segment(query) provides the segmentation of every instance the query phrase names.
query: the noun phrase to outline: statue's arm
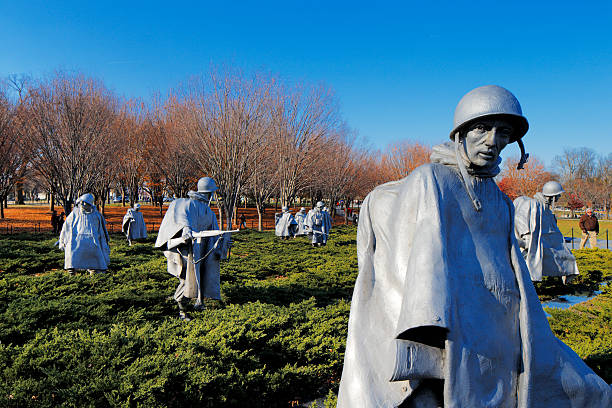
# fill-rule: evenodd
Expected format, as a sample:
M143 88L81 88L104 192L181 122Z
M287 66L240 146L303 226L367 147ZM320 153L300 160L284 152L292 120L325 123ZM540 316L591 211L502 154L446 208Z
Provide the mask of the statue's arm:
M437 326L423 326L411 328L398 335L397 339L402 340L407 340L442 349L445 348L445 342L447 338L448 328Z

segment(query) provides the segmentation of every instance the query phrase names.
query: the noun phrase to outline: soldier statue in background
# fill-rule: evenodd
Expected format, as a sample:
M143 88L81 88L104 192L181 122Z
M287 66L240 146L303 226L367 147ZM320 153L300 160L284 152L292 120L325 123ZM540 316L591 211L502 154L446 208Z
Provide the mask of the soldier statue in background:
M556 181L550 181L544 184L541 192L537 192L533 198L522 196L514 200L515 211L514 224L514 230L519 246L527 264L532 281L541 281L543 276L561 276L564 283L569 281L579 274L575 257L564 244L564 239L557 225L556 218L552 211L556 202L564 191L560 183Z
M296 232L298 227L298 223L290 212L288 206L282 206L282 213L278 214L275 214L275 235L283 239L293 238Z
M183 320L189 321L187 310L188 299L196 299L194 310L203 309L203 298L220 300L220 260L225 259L231 243L231 236L229 232L219 230L216 216L210 207L210 202L217 187L213 179L209 177L202 177L197 184L197 191L192 191L188 193L189 198L180 198L175 200L170 204L161 224L155 246L164 250L167 261L168 272L179 279L179 284L174 294L174 298L179 308L179 317Z
M306 218L305 224L308 228L307 231L311 238L311 243L313 247L325 245L326 241L326 234L323 230L325 221L323 211L324 203L319 200L314 208L309 211Z
M59 248L65 250L65 261L64 268L72 274L75 270L86 269L92 274L97 271L107 271L110 260L109 238L104 218L98 211L94 203L94 198L92 194L87 193L77 199L74 209L68 216L62 226L59 241Z
M140 211L141 205L138 203L136 203L133 208L129 208L123 219L122 226L122 230L126 236L129 244L131 246L133 240L147 239L147 233L146 226L142 212Z

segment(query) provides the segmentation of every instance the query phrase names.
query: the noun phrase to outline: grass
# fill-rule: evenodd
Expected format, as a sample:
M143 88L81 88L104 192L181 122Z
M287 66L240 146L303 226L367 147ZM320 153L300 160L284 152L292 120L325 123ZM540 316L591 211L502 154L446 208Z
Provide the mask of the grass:
M109 273L91 276L85 273L70 276L62 270L63 253L52 246L57 238L49 234L0 236L0 295L5 301L0 303L0 406L181 406L228 407L249 405L255 407L286 407L292 402L304 402L326 394L337 385L341 373L351 290L357 271L354 227L336 229L333 241L327 247L312 249L306 238L280 242L270 233L246 232L235 235L231 259L222 268L222 302L209 301L205 311L192 313L193 320L187 324L178 320L175 302L170 299L178 280L167 274L164 255L152 247L155 237L129 248L121 235L113 235L111 241L111 264Z
M152 246L155 236L129 247L121 235L112 235L109 273L92 276L84 273L71 276L62 270L63 253L52 246L57 237L45 233L0 236L0 317L0 406L17 407L168 407L181 406L226 407L284 407L327 396L325 405L332 407L342 368L351 294L357 273L355 227L336 228L328 247L313 249L305 237L281 242L270 233L249 231L234 235L235 244L229 261L223 263L221 275L223 301L208 301L206 310L192 313L194 320L186 324L178 320L176 305L170 298L178 281L166 272L165 257ZM594 300L566 310L549 310L551 329L608 382L612 382L612 309L612 295L608 289ZM535 285L542 300L560 293L597 289L599 281L612 277L612 252L604 250L575 250L582 277L566 287L553 277Z

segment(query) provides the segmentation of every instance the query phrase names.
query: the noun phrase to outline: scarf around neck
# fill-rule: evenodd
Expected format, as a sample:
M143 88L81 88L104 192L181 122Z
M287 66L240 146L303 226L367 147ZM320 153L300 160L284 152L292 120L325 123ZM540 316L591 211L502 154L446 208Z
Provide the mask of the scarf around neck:
M457 161L455 151L454 142L446 142L433 147L430 157L430 161L433 163L437 163L452 167L459 172L459 167ZM468 173L473 176L483 178L490 178L494 177L500 173L500 169L499 165L502 161L501 157L498 157L495 163L490 166L486 167L473 166L467 157L461 144L460 149L461 158Z

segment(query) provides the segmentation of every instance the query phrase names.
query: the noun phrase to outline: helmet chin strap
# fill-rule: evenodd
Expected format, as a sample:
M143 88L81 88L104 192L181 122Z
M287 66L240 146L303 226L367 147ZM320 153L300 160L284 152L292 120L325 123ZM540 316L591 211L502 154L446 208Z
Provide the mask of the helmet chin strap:
M517 143L519 146L521 153L521 157L517 165L517 169L519 169L519 170L524 168L524 164L528 161L529 155L529 153L526 153L524 145L522 141L523 140L518 138Z
M459 132L456 132L454 137L455 147L455 153L456 157L457 165L460 171L464 185L466 189L476 211L478 212L481 210L482 206L480 202L476 196L474 192L466 169L460 154L459 148L460 144L459 139Z

